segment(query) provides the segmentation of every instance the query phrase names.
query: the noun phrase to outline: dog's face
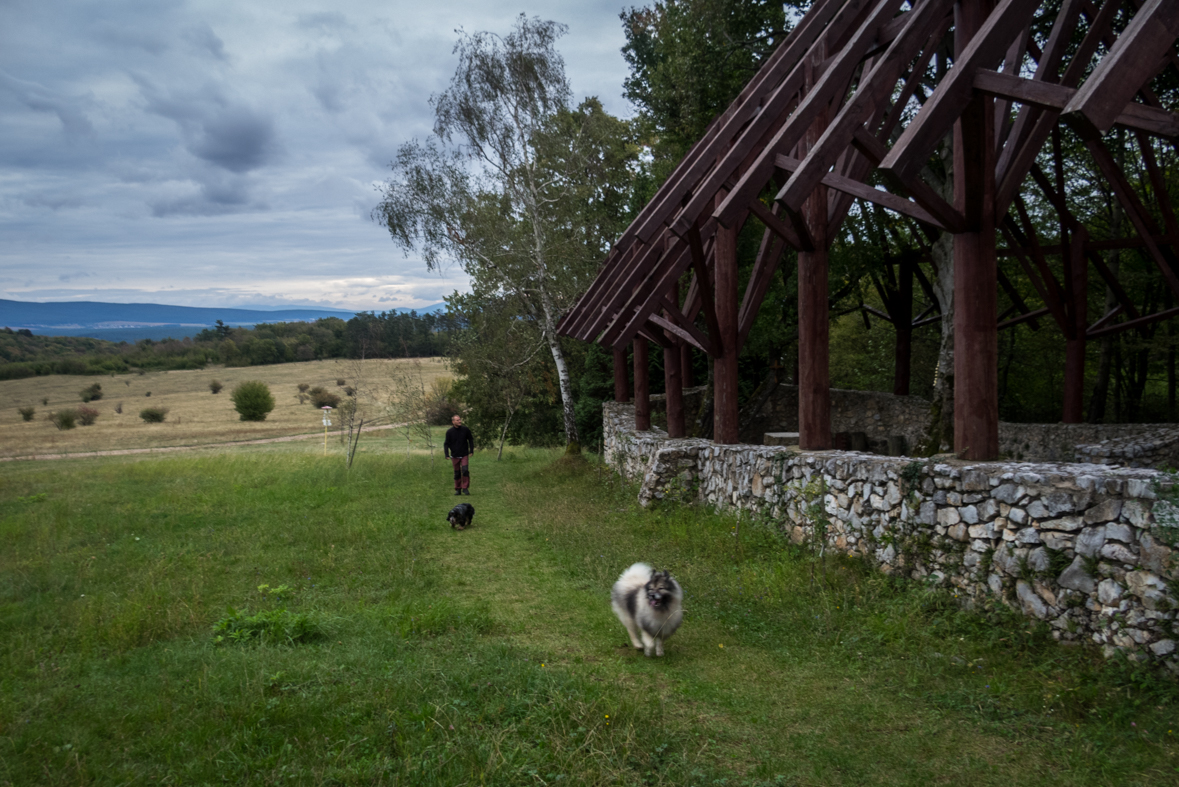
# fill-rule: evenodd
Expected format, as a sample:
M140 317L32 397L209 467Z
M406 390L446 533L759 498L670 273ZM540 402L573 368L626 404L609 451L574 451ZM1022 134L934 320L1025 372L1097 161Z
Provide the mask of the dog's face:
M674 597L674 583L668 571L654 571L650 579L645 586L645 591L648 605L654 609L664 610Z

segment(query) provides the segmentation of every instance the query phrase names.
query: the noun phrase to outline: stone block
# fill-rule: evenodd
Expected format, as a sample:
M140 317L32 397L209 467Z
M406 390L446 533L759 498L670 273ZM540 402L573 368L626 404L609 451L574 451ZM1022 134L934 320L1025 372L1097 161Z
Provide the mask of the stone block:
M1121 516L1122 520L1126 521L1138 527L1146 527L1150 522L1152 517L1146 504L1140 500L1134 499L1123 501Z
M1081 530L1083 523L1082 517L1078 516L1067 516L1040 522L1041 529L1045 529L1071 532L1075 532Z
M1117 521L1122 511L1122 500L1115 498L1109 498L1099 503L1086 511L1083 517L1084 524L1093 524L1111 522Z
M1105 526L1097 526L1083 529L1077 538L1076 549L1078 553L1087 557L1094 557L1098 555L1105 543Z
M1017 532L1015 540L1021 544L1040 544L1041 540L1040 535L1037 529L1032 527L1026 527Z
M1117 523L1111 523L1106 525L1105 532L1107 541L1116 541L1127 544L1133 544L1136 540L1133 529L1129 525Z
M1125 546L1116 542L1107 542L1101 549L1100 554L1102 557L1125 564L1135 564L1137 561L1137 556L1129 549Z
M1140 562L1146 568L1157 573L1166 573L1171 569L1173 549L1155 538L1151 532L1143 532L1140 538Z
M1021 607L1024 613L1035 617L1041 620L1048 618L1048 608L1046 604L1027 582L1020 580L1016 586L1016 594Z
M973 505L967 505L959 508L959 513L962 520L968 524L973 525L980 521L977 508Z
M1056 582L1062 587L1088 594L1093 592L1097 587L1096 580L1085 571L1083 559L1078 555L1069 567L1064 570Z
M1101 603L1107 607L1115 605L1120 599L1123 593L1123 587L1111 579L1104 579L1098 585L1098 598Z
M1055 551L1061 551L1073 548L1074 544L1074 537L1070 534L1046 530L1041 530L1040 533L1042 541L1046 547Z
M1001 502L1013 504L1019 501L1024 496L1024 490L1022 486L1018 486L1014 484L1008 483L1001 485L994 490L993 497Z

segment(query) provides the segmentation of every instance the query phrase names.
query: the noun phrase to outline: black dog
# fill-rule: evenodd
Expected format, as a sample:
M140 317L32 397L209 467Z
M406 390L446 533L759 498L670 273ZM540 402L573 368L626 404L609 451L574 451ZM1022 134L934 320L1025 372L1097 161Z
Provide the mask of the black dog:
M450 510L447 519L453 529L462 530L471 525L475 511L474 507L468 503L461 503Z

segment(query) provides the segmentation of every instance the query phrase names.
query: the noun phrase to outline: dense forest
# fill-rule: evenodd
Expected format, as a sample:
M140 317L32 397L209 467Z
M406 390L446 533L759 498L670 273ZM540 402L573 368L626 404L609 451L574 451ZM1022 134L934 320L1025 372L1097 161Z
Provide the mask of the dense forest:
M452 322L444 315L408 313L381 313L363 312L346 321L333 317L310 322L259 324L251 328L216 325L188 339L118 343L83 337L37 336L26 330L0 329L0 379L14 379L49 374L97 375L146 370L200 369L213 362L237 367L336 358L385 357L426 357L446 355Z

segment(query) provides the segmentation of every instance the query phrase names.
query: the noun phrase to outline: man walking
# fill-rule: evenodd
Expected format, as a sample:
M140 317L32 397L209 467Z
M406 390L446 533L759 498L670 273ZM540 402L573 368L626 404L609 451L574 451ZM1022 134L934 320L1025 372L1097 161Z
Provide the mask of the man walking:
M469 469L469 456L474 450L474 444L473 435L470 429L462 424L462 419L460 415L456 414L452 416L452 427L447 430L444 441L444 457L450 457L454 471L455 495L470 494L469 489L470 482Z

